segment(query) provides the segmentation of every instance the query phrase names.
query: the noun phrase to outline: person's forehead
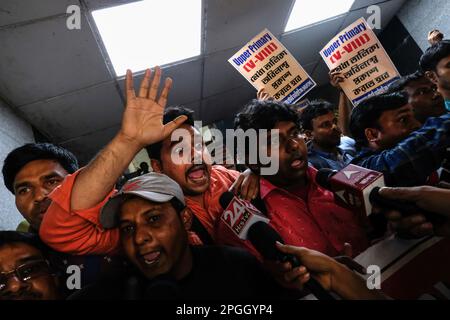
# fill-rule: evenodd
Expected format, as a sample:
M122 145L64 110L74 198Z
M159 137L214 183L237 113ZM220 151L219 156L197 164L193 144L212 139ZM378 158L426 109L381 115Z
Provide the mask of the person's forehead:
M416 80L412 81L411 81L405 86L407 90L408 89L415 90L419 88L425 87L429 87L433 86L433 83L425 77L422 77Z
M194 136L201 136L200 132L197 128L187 124L184 124L172 132L172 134L163 141L163 145L167 146L171 145L173 141L178 141L178 139L175 139L180 137L184 139L188 138L192 138Z
M21 168L15 177L15 183L28 180L38 179L51 173L52 172L56 172L63 176L67 175L67 172L58 161L51 159L40 159L31 161Z
M394 117L402 113L406 113L412 111L412 107L409 103L407 104L400 107L400 108L389 110L384 111L381 117L380 118Z
M337 117L335 115L332 111L329 112L325 114L320 115L314 118L313 117L313 121L318 122L328 121L333 119Z
M38 249L26 243L20 242L15 242L0 246L0 271L8 270L16 267L21 264L21 261L31 257L37 257L42 258L42 252Z
M292 121L277 121L273 129L277 129L281 131L279 132L286 132L292 129L293 128L297 127L295 123Z

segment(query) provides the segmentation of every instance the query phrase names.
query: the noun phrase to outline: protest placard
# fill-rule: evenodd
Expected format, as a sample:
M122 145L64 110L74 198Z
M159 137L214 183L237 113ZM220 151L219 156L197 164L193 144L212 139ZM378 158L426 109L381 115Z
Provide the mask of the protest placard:
M351 102L356 106L363 100L372 96L385 92L389 85L399 77L399 73L379 41L375 34L368 25L364 18L360 18L335 36L320 52L320 54L330 70L335 70L340 72L344 78L341 87Z
M257 90L264 88L268 94L276 100L288 103L294 103L299 100L313 88L315 87L315 83L287 49L273 36L271 32L265 29L228 60Z

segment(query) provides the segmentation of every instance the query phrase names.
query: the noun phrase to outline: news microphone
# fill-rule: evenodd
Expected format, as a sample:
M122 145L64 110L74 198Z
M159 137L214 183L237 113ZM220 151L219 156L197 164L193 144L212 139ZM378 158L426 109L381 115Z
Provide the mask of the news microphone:
M419 208L414 204L409 201L389 199L379 194L380 188L385 186L383 174L369 169L351 164L339 171L326 168L319 169L316 175L316 183L320 186L334 193L336 203L353 211L358 212L366 216L370 215L372 211L372 203L382 208L389 209L393 209L399 211L405 216L417 213L421 213L425 214L430 222L435 223L442 223L446 219L437 214Z
M255 248L264 258L268 260L284 262L289 261L294 268L301 265L297 258L292 255L283 253L276 248L276 240L283 244L284 242L280 235L268 224L270 220L262 215L260 211L249 202L237 198L230 192L224 192L220 197L219 201L224 211L221 218L232 230L238 237L244 240L249 240ZM319 300L335 300L330 293L325 290L315 279L311 278L305 285Z
M219 202L224 211L221 216L221 218L230 229L241 239L246 240L248 231L251 225L257 222L261 221L268 223L270 220L266 217L254 206L249 202L238 198L228 191L222 194L219 199Z
M351 164L339 171L326 168L318 170L315 180L317 184L325 189L333 192L335 197L335 202L339 205L359 214L363 216L369 216L372 211L372 203L370 200L371 191L377 187L381 187L385 186L384 178L382 173Z

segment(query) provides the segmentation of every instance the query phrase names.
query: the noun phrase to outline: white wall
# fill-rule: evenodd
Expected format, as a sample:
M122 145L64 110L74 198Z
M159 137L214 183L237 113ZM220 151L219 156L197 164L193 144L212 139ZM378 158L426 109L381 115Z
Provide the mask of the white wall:
M424 51L429 47L429 43L427 41L427 33L433 29L437 29L444 33L444 38L449 39L450 37L450 0L407 0L397 15L403 24L409 32L421 49Z
M8 153L15 148L30 142L34 142L34 138L32 130L29 124L17 116L6 106L0 102L0 166L3 167L3 161ZM14 197L4 185L3 181L3 177L0 173L0 230L15 230L19 222L23 221L22 217L15 207Z

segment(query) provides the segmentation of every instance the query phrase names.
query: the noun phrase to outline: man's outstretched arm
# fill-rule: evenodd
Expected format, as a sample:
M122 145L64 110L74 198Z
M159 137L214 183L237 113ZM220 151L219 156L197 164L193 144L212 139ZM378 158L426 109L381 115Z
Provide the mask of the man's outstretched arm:
M163 126L163 114L172 82L170 78L166 79L162 93L158 96L161 74L160 68L156 67L152 81L150 69L146 71L137 96L133 87L133 80L131 71L127 69L126 80L126 94L127 102L123 116L121 129L113 139L79 174L73 186L71 198L71 210L81 210L92 207L104 199L114 187L117 180L138 152L146 146L161 141L167 137L186 120L186 116L181 116Z

